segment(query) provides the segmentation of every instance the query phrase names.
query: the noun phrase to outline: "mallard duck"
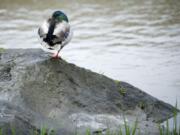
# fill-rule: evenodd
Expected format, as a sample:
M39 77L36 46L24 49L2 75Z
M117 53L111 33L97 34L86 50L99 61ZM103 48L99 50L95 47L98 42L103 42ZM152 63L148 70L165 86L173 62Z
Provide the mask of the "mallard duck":
M56 58L60 58L59 53L62 49L64 46L68 44L72 37L72 30L70 26L68 18L65 13L64 13L61 11L55 11L52 15L51 17L44 21L42 25L39 27L38 32L39 38L40 36L41 43L43 50L47 51L48 52L53 53L52 57Z

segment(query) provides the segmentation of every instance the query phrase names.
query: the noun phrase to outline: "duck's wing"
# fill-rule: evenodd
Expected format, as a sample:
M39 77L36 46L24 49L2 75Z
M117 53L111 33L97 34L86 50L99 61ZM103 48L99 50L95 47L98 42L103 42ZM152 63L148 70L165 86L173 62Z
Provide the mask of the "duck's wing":
M63 40L62 45L63 47L68 44L71 40L73 36L73 31L71 27L69 27L69 31L66 33L66 37L64 41Z
M40 38L45 38L48 32L49 27L49 23L46 21L44 21L42 25L39 27L38 32Z
M67 38L68 38L70 31L70 25L66 22L62 21L64 22L62 22L58 24L57 25L54 31L53 35L54 35L57 37L53 39L53 42L56 43L61 43L63 45Z
M58 51L58 46L54 46L54 47L49 46L46 42L44 42L45 37L46 38L48 31L50 23L49 25L48 20L47 20L43 22L41 26L40 26L38 30L38 34L40 38L39 39L41 43L41 48L45 51L51 53L55 53L56 51L57 49Z

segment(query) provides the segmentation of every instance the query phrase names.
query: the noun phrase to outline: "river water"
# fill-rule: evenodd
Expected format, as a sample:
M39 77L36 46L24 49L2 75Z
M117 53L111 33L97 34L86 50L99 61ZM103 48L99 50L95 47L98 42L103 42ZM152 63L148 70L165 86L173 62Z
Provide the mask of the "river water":
M0 47L9 48L40 48L40 44L38 40L37 29L44 19L51 15L52 12L59 9L63 11L68 15L71 25L74 30L74 36L70 44L65 47L61 53L62 58L77 65L108 76L115 79L128 82L135 86L160 99L175 106L176 98L180 107L180 0L97 0L68 0L70 1L62 0L0 0Z

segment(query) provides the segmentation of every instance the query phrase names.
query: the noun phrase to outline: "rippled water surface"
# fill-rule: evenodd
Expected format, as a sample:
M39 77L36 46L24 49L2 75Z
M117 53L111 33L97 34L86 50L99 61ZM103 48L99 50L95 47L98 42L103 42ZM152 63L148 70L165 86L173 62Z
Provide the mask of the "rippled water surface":
M0 0L0 47L9 48L39 48L40 46L38 41L37 30L42 21L50 15L55 9L60 9L67 13L72 26L74 30L74 36L70 44L63 49L61 56L68 61L102 74L104 74L112 78L128 82L136 86L154 96L174 105L177 98L180 104L180 0L98 0L100 1L90 0L85 1L81 0L71 0L67 1L57 0Z

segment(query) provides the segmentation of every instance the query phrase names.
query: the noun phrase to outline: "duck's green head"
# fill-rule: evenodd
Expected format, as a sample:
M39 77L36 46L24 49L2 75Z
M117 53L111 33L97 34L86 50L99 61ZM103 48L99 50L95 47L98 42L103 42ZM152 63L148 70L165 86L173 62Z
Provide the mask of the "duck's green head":
M59 22L60 22L64 21L69 22L68 18L67 18L66 14L61 11L55 11L52 16L52 18Z

